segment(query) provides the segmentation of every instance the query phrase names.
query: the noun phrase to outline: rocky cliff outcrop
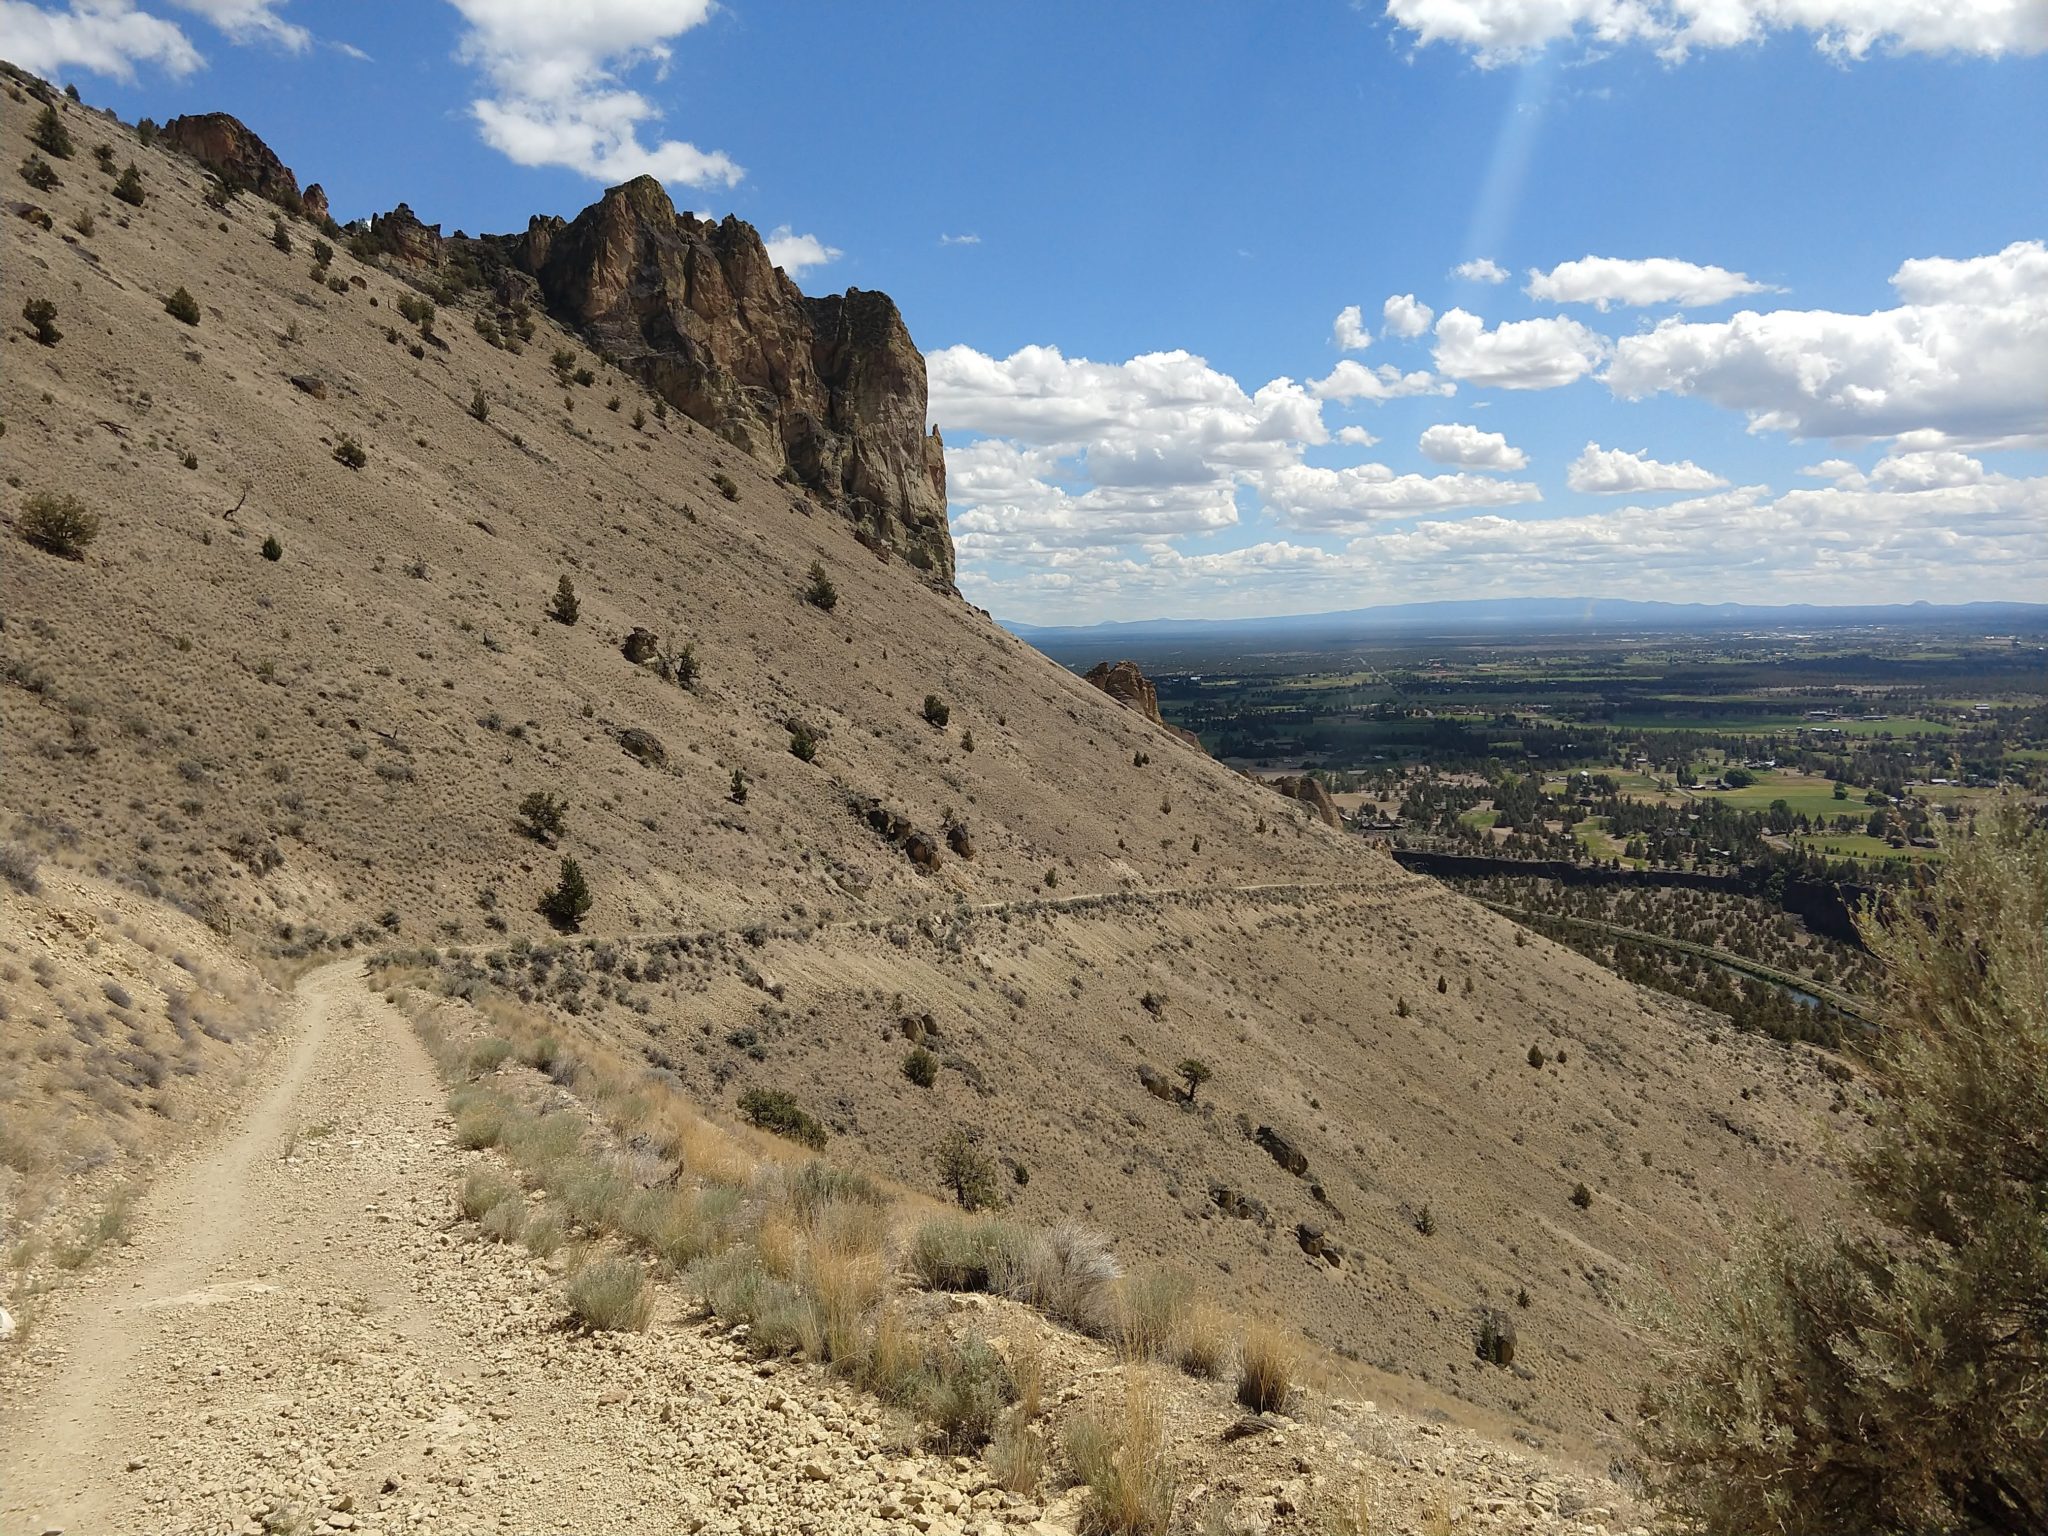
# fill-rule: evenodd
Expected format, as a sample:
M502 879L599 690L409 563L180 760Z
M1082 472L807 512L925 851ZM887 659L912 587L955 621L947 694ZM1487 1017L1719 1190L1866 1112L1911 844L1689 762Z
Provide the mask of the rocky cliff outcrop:
M1266 781L1270 788L1309 807L1320 819L1333 828L1341 828L1343 824L1342 816L1328 792L1321 782L1310 775L1286 776Z
M246 190L298 212L303 202L295 175L255 133L229 113L213 112L173 118L160 129L161 140L210 169L231 190Z
M406 203L402 202L388 214L374 215L370 222L370 236L377 246L387 254L415 266L436 267L442 264L444 243L439 226L423 224Z
M950 590L954 561L946 510L943 446L936 431L926 432L926 367L895 304L884 294L853 289L842 295L808 299L773 262L754 227L732 217L713 223L676 211L659 181L643 176L611 190L573 221L536 217L524 234L461 242L484 270L507 267L531 275L549 312L580 330L614 363L639 377L674 407L780 473L784 470L840 506L872 549L895 552ZM402 208L379 223L379 238L400 236ZM405 227L403 245L426 249L414 230Z
M1203 750L1199 736L1164 721L1158 707L1156 686L1142 672L1133 660L1101 662L1084 674L1084 680L1108 694L1126 707L1142 715L1164 731L1199 750Z

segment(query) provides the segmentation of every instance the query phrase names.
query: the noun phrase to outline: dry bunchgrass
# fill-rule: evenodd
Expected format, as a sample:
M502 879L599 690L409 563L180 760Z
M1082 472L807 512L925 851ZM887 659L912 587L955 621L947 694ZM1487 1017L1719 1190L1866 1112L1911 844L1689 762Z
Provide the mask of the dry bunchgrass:
M1177 1349L1178 1364L1190 1375L1207 1380L1221 1380L1228 1374L1235 1355L1238 1320L1226 1310L1205 1299L1199 1299L1183 1314Z
M1129 1361L1176 1361L1179 1354L1188 1316L1196 1301L1193 1278L1179 1270L1152 1268L1127 1276L1119 1290L1115 1341L1122 1355Z
M1306 1360L1300 1343L1291 1333L1269 1324L1257 1323L1245 1327L1240 1339L1237 1402L1256 1413L1284 1411L1302 1387Z
M1043 1432L1017 1409L1004 1419L991 1440L986 1455L990 1475L1005 1492L1024 1497L1035 1494L1042 1479L1046 1456Z
M565 1289L565 1299L574 1318L593 1331L642 1331L651 1317L653 1300L642 1267L627 1258L608 1256L591 1260L575 1272Z
M1017 1327L1007 1335L1004 1342L1004 1354L1016 1394L1016 1411L1025 1420L1035 1420L1043 1412L1047 1373L1047 1357L1045 1348L1037 1333L1026 1327Z
M1113 1419L1087 1412L1070 1421L1065 1444L1076 1474L1089 1490L1080 1521L1084 1536L1163 1536L1170 1530L1177 1501L1177 1483L1171 1460L1166 1395L1160 1381L1146 1369L1132 1368L1126 1374L1123 1411Z
M1031 1235L1006 1274L1002 1290L1067 1326L1093 1337L1107 1337L1115 1327L1117 1316L1117 1286L1122 1271L1106 1238L1076 1223L1064 1222Z
M1331 1491L1319 1509L1319 1523L1326 1536L1373 1536L1378 1527L1374 1509L1373 1484L1361 1473L1348 1489Z

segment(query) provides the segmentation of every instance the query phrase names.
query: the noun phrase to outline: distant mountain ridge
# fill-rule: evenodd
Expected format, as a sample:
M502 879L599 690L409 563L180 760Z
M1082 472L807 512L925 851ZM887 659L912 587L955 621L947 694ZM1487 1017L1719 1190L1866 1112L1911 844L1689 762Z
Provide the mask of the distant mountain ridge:
M1223 619L1155 619L1104 622L1086 626L1042 626L1003 619L1003 627L1037 645L1067 645L1095 639L1120 645L1142 639L1299 639L1375 633L1483 633L1514 629L1617 630L1651 627L1670 630L1797 626L2007 624L2028 631L2048 631L2048 604L1996 601L1955 604L1786 605L1714 604L1604 598L1516 598L1420 602L1305 614Z

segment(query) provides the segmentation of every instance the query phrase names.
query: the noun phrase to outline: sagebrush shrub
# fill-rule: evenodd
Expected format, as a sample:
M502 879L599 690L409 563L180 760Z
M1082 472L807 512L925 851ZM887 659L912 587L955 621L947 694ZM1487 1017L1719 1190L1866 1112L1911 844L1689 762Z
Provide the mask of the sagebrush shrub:
M594 1331L642 1331L646 1326L652 1313L652 1297L648 1290L644 1270L635 1262L621 1257L603 1257L585 1264L569 1281L564 1297L573 1316L585 1327Z
M1933 885L1886 920L1866 911L1859 926L1886 974L1882 1027L1871 1036L1872 1132L1851 1156L1861 1219L1852 1227L1771 1223L1752 1236L1675 1330L1669 1363L1645 1395L1640 1437L1666 1501L1706 1529L1787 1531L2040 1531L2048 1505L2048 1335L2048 1154L2041 1135L2048 1075L2048 830L2011 798L1978 815L1975 831L1946 833Z
M823 1126L789 1093L783 1090L754 1088L742 1093L737 1102L738 1110L748 1123L821 1151L827 1139Z
M164 300L164 310L173 317L188 326L197 326L202 318L199 303L182 285Z
M99 535L102 521L77 496L66 493L37 492L28 497L16 521L16 533L27 542L50 553L74 560L82 559L85 550Z
M147 197L142 178L137 166L131 162L123 171L112 190L113 196L131 206L142 207Z

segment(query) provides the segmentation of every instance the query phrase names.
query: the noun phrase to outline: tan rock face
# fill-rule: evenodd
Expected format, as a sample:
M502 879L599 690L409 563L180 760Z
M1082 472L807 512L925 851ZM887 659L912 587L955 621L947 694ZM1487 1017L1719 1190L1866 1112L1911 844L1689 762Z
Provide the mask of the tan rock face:
M438 267L443 261L443 241L439 225L425 225L405 203L401 202L388 214L374 215L371 220L371 235L381 248L401 260L417 265Z
M251 191L259 196L295 208L302 203L295 175L254 132L229 113L214 112L173 118L161 129L161 138L172 147L198 161L233 189Z
M329 202L323 186L318 183L312 183L305 188L302 197L302 207L305 218L316 225L324 225L331 217Z
M1342 817L1333 800L1321 782L1309 775L1283 777L1268 781L1271 788L1310 807L1320 819L1330 826L1342 828Z
M1134 661L1100 662L1086 674L1084 680L1108 694L1119 702L1143 715L1155 724L1164 724L1158 710L1156 687L1141 671Z
M657 390L671 405L777 471L787 467L803 484L839 502L871 548L896 553L949 589L953 578L953 553L946 514L943 450L937 431L926 432L926 368L894 303L884 294L851 289L844 295L808 299L773 263L755 229L734 217L713 224L676 211L659 182L644 176L611 190L573 221L534 219L524 236L483 240L477 244L534 277L550 312L582 329L599 349Z
M1198 735L1165 722L1158 708L1156 686L1142 672L1133 660L1099 663L1084 675L1084 680L1102 690L1120 703L1142 715L1164 731L1200 751L1205 751Z

